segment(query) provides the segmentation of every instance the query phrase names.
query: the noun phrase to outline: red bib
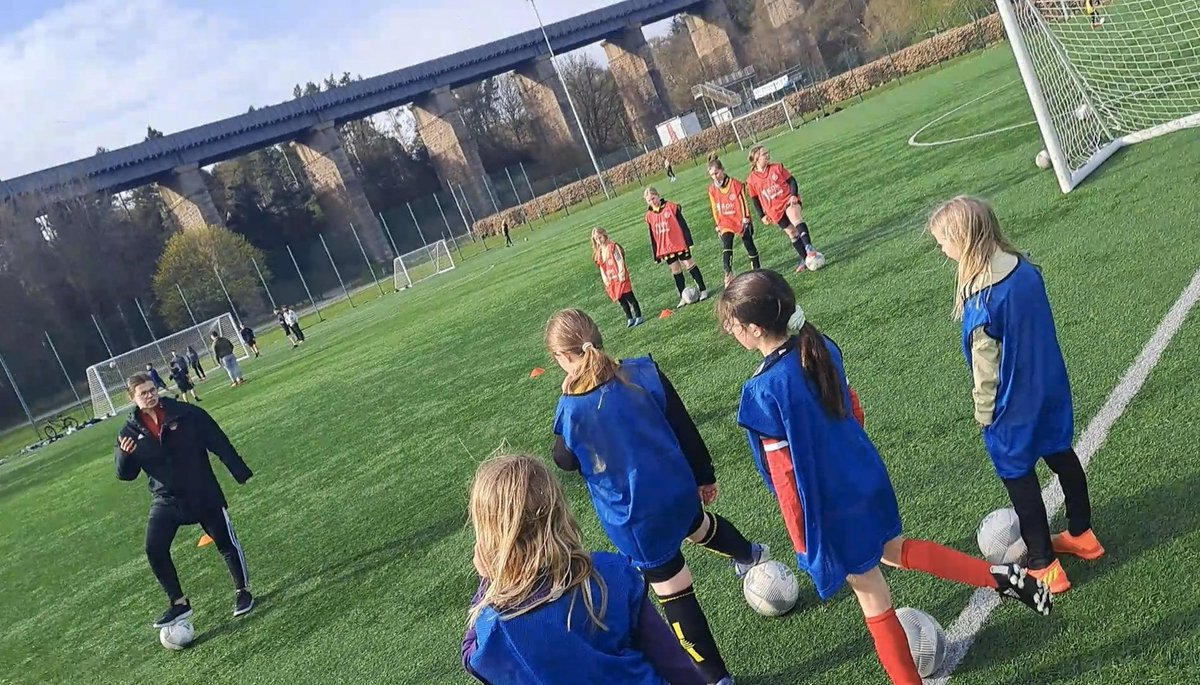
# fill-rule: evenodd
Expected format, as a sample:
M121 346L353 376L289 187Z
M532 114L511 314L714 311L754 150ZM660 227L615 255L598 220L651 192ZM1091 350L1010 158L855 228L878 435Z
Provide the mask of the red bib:
M649 208L645 215L645 219L650 229L655 252L655 259L661 259L671 255L687 251L689 246L677 217L679 206L675 203L666 200L657 212Z
M723 188L710 184L708 191L714 219L718 233L730 233L740 236L744 230L744 221L749 218L749 214L744 194L744 184L733 177L728 177Z

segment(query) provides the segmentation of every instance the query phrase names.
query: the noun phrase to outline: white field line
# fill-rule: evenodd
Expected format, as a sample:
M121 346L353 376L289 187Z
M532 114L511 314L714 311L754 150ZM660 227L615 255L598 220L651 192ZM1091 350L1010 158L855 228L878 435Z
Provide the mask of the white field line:
M1164 317L1137 358L1127 370L1102 407L1087 427L1079 441L1076 450L1082 464L1086 468L1094 455L1105 443L1112 427L1128 407L1160 360L1163 353L1200 298L1200 270L1196 271L1191 281ZM928 685L945 685L968 652L991 612L1001 600L995 591L980 589L973 594L968 604L951 625L947 633L947 656L940 673L924 681ZM1064 498L1057 476L1042 491L1048 515L1054 516L1063 505Z

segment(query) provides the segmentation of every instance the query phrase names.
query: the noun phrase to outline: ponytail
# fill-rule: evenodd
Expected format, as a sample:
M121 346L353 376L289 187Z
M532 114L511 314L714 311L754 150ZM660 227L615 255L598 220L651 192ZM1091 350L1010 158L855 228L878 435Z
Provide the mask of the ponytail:
M581 347L582 362L573 374L567 377L563 385L564 392L571 394L584 394L606 383L614 378L619 378L621 374L619 362L591 342L584 342Z
M806 322L800 329L796 337L797 356L802 369L815 384L820 401L826 412L836 419L844 419L849 415L843 394L841 378L827 345L823 334L812 324Z
M567 309L556 313L547 324L546 341L548 349L553 353L565 352L580 356L582 360L574 372L564 380L562 388L565 394L584 394L616 378L625 381L618 361L604 351L601 333L593 320L583 310Z

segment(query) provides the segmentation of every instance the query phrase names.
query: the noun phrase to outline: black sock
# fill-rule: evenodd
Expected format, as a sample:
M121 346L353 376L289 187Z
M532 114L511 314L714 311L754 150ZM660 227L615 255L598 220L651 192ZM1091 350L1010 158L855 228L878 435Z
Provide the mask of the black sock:
M809 230L806 222L801 222L797 228L799 233L799 238L807 250L811 251L815 251L810 237Z
M1035 570L1044 569L1053 563L1056 557L1053 551L1048 519L1036 471L1031 471L1028 475L1015 479L1002 479L1020 521L1020 532L1028 550L1028 568Z
M641 318L642 314L639 303L635 295L631 291L627 296L629 302L634 314L634 318Z
M697 668L709 683L715 683L729 675L727 668L718 650L706 617L697 600L693 586L689 585L685 590L669 595L659 597L670 628L694 662Z
M696 541L697 544L712 552L746 564L752 560L752 545L734 525L722 517L711 512L705 512L705 517L709 523L709 531L703 539Z
M802 264L807 255L806 247L805 249L802 239L799 237L792 241L792 246L800 258Z
M673 274L674 280L678 291L682 295L683 291L685 288L685 280L684 276L682 272Z
M732 248L722 250L722 262L723 272L728 275L733 273L732 266L732 260L733 252Z
M1068 524L1068 532L1075 537L1092 528L1090 499L1085 472L1078 457L1072 448L1068 450L1045 458L1046 463L1059 478L1064 495Z
M628 300L628 295L624 295L619 298L618 302L622 308L625 314L627 319L632 319L633 315Z
M757 270L761 268L758 252L752 236L747 232L743 237L743 243L748 255L752 271L753 270Z
M703 291L707 289L701 272L698 266L694 266L689 269L689 273L701 291Z

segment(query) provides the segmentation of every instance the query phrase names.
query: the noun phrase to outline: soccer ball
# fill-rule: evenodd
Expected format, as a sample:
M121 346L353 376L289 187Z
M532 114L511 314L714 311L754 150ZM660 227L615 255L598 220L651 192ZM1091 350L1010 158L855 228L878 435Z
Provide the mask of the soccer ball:
M946 650L946 637L940 624L931 616L917 609L906 607L896 609L896 615L904 630L918 674L923 677L928 677L940 669L945 658Z
M699 301L699 292L694 286L690 286L685 288L682 294L682 300L687 304L692 304Z
M115 369L117 368L117 364L114 360L109 363L109 368L111 369Z
M1047 151L1043 149L1035 156L1035 163L1038 168L1043 169L1047 169L1051 167L1051 160Z
M797 578L787 566L776 560L769 560L752 567L746 574L743 580L743 591L745 599L752 609L761 615L771 617L783 615L792 609L797 602L799 589Z
M824 266L826 262L824 255L818 252L814 252L808 254L805 260L805 266L810 271L814 271L818 270Z
M173 651L177 651L182 650L192 644L195 638L195 629L191 622L187 620L181 620L161 628L159 634L160 642L164 648Z
M1092 110L1090 106L1087 102L1083 102L1074 110L1074 114L1077 119L1081 121L1086 119L1090 115L1092 114Z
M1007 564L1019 562L1028 552L1020 533L1020 521L1014 509L1006 508L993 511L984 518L977 531L977 540L981 553L988 562L994 564Z

